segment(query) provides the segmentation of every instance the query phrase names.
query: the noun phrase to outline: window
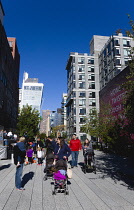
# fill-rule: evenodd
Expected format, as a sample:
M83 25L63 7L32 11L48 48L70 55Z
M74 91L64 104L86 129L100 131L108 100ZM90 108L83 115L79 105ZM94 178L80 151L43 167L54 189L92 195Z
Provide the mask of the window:
M120 59L116 59L116 65L121 65L121 60Z
M84 57L80 57L79 59L78 57L78 64L84 64L85 62L85 58Z
M84 92L80 92L79 95L79 97L86 97L86 93Z
M96 100L94 99L90 99L89 102L89 106L96 106Z
M92 58L88 59L88 64L94 64L94 60L95 59Z
M76 93L77 92L73 91L73 97L76 97Z
M88 80L96 81L95 80L95 75L93 74L89 74L88 76Z
M79 99L79 106L85 106L86 104L86 99Z
M89 98L95 98L95 92L89 92Z
M79 75L79 80L85 80L85 75L83 74L84 75Z
M89 85L89 89L95 89L95 82L91 82Z
M123 46L128 47L130 47L130 40L123 39Z
M85 89L85 82L79 82L79 88L84 89Z
M75 74L73 74L73 80L75 80Z
M120 50L115 48L114 51L114 55L120 55Z
M75 88L75 82L73 82L73 88Z
M118 40L114 40L114 42L115 46L119 46L119 40L117 39Z
M78 68L78 72L85 72L85 66L83 66L79 65Z
M94 72L94 66L88 66L88 72Z
M129 56L130 55L130 51L128 49L124 49L124 56Z
M86 108L80 108L79 113L79 115L86 115Z
M85 119L84 118L80 118L79 121L80 125L81 124L85 123Z

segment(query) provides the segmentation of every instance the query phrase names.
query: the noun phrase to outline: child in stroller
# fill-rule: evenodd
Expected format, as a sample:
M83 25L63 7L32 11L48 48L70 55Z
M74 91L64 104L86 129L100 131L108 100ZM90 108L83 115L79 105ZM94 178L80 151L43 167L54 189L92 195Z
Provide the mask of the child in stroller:
M52 192L53 195L56 195L57 192L65 191L64 192L65 195L69 194L67 183L67 165L65 160L62 159L57 161L53 170L54 172L53 176L54 180L54 190Z
M83 151L84 161L84 165L83 169L84 173L85 173L90 170L94 171L96 174L96 169L94 155L94 151L92 145L92 143L87 139L86 139L83 146Z
M46 160L46 165L44 169L45 176L44 177L44 181L45 181L49 178L53 178L53 174L52 169L54 167L53 162L54 164L54 154L53 153L49 153L48 155L47 153Z

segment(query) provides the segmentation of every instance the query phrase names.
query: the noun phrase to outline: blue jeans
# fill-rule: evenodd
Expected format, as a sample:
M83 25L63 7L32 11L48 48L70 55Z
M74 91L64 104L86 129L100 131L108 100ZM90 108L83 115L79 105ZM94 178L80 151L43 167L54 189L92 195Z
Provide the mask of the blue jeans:
M72 151L72 164L70 165L74 166L77 166L78 160L79 151Z
M16 188L20 189L22 187L21 183L22 185L22 178L21 180L23 169L23 164L20 164L20 167L16 167L15 181L15 184Z

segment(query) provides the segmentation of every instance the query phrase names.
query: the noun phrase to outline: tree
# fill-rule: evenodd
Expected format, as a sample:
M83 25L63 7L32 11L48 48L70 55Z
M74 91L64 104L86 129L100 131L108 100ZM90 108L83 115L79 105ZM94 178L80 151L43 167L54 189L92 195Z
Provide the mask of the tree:
M122 88L124 88L126 90L126 94L123 102L124 108L124 114L126 118L127 123L126 124L124 127L124 128L131 138L131 136L134 132L134 47L131 47L131 49L129 53L129 58L131 59L128 63L128 65L130 72L126 77L127 82L123 83ZM134 21L132 20L130 15L128 15L129 21L129 22L131 29L128 31L126 31L126 34L130 37L134 39Z
M26 134L30 137L32 137L38 134L39 132L39 127L38 127L40 120L40 116L38 111L34 109L32 109L32 106L26 105L27 106L22 106L24 107L20 110L18 118L17 129L19 135L22 136L23 136L26 131L28 133Z

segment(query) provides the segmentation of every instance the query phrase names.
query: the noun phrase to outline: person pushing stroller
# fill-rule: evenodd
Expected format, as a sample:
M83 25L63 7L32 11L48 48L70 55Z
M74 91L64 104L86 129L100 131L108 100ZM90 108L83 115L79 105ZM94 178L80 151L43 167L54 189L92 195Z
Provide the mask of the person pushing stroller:
M92 144L89 139L86 139L82 148L83 148L83 152L84 160L85 164L89 166L90 168L91 166L91 162L94 157L94 152Z

